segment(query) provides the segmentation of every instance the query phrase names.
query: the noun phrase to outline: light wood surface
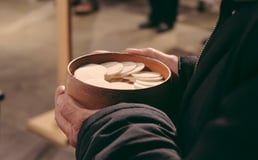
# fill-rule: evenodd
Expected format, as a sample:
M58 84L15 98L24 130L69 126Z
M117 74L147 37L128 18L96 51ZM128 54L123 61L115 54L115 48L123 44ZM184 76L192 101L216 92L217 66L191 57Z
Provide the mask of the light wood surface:
M54 111L52 110L47 112L46 112L35 117L30 119L28 122L28 129L34 133L35 133L52 142L59 145L67 145L67 139L63 132L59 129L54 119Z
M67 65L71 59L72 55L71 35L71 24L70 7L69 2L70 4L70 0L56 0L56 6L57 26L57 70L58 68L57 83L59 84L63 84L65 83L66 75L66 69Z
M66 76L66 69L68 64L71 59L72 55L71 34L71 25L70 4L70 0L56 0L56 7L57 29L57 84L59 85L63 85L65 84ZM28 129L34 133L39 135L57 144L62 145L67 145L67 139L66 137L58 127L54 119L54 110L51 110L47 112L36 116L28 120Z

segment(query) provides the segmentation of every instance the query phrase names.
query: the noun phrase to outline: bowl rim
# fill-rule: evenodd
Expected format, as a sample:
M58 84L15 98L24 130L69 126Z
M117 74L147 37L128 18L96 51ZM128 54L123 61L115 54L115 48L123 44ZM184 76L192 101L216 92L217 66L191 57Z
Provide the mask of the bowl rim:
M105 52L103 53L90 53L79 56L70 61L67 66L67 76L69 76L79 81L80 83L85 84L89 86L94 87L100 89L110 90L117 91L131 91L140 90L144 90L157 87L165 83L170 80L171 76L172 76L172 72L167 65L159 60L146 56L141 55L137 54L130 54L123 52ZM165 68L167 72L167 76L166 78L162 75L164 79L164 80L161 84L150 87L137 89L117 89L104 87L92 85L84 82L76 78L75 77L71 70L71 66L75 63L79 61L83 61L86 58L90 56L94 56L109 55L107 54L111 55L110 54L117 56L115 55L123 55L131 57L138 57L146 59L150 61L153 61L161 65ZM76 67L75 68L73 72L80 67L86 64L90 64L88 63L83 63L85 64L81 64ZM129 59L128 61L130 61Z

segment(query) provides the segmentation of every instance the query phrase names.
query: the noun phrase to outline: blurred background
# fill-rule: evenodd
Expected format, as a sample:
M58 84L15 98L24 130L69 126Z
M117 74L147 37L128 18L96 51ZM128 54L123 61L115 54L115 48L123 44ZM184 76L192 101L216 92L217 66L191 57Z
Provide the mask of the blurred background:
M75 159L73 147L67 146L60 146L28 130L27 124L29 119L43 113L53 109L54 103L54 92L57 86L57 66L58 58L57 53L58 33L56 10L56 4L54 0L0 0L0 90L4 92L5 98L0 101L1 110L0 114L0 160L71 160ZM152 29L140 29L139 24L146 21L150 12L150 8L148 0L99 0L99 9L89 14L79 15L74 12L74 7L70 6L71 11L72 47L71 53L73 58L83 55L95 50L123 51L126 47L133 47L137 48L152 47L162 51L168 54L185 55L199 55L204 42L210 35L215 25L218 15L217 5L214 7L209 4L201 7L199 0L183 0L179 1L177 20L173 28L161 33L159 33Z

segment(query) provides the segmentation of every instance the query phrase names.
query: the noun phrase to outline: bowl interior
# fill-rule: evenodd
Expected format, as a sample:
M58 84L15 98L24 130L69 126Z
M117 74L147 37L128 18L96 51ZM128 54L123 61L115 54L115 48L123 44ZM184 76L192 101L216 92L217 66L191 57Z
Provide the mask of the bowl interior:
M118 53L102 53L100 54L85 55L72 60L68 65L68 73L66 83L66 92L75 99L86 108L92 109L101 108L122 102L139 103L143 103L155 106L161 108L164 106L169 106L170 94L170 85L169 80L171 76L171 73L168 67L160 61L150 58L138 55L133 55ZM116 61L120 62L127 61L139 62L144 63L146 68L152 71L160 73L164 78L164 82L158 85L152 87L139 89L115 89L99 87L87 84L75 78L74 73L76 69L84 65L93 63L100 64L109 61Z
M139 62L144 63L146 68L152 71L160 73L164 78L166 80L170 78L171 74L170 70L169 69L166 65L159 61L151 58L139 55L126 54L120 53L101 53L99 54L85 55L77 58L70 62L68 66L68 74L70 75L74 75L75 70L80 67L84 65L92 63L99 64L110 61L116 61L120 62L127 61Z

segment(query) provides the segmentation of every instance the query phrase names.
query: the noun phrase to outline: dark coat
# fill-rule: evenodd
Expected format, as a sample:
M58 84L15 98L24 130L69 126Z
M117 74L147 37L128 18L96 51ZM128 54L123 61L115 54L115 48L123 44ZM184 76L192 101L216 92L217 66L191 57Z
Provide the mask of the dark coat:
M184 156L193 157L198 160L203 159L258 159L256 152L258 149L258 89L258 25L258 6L257 2L240 2L232 3L229 1L225 1L221 9L222 14L215 30L204 50L200 58L195 72L186 89L182 100L181 111L178 122L178 144L182 151Z
M185 57L180 59L180 75L178 80L172 81L177 88L171 91L178 93L176 98L179 100L178 113L166 111L167 116L159 110L142 104L129 104L125 103L112 106L102 110L85 121L79 133L76 155L78 160L99 159L133 159L160 160L171 159L176 160L183 159L206 160L233 160L258 159L258 43L258 0L237 0L234 2L227 0L222 2L221 13L217 26L202 53L197 65L194 58Z

